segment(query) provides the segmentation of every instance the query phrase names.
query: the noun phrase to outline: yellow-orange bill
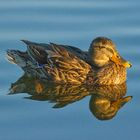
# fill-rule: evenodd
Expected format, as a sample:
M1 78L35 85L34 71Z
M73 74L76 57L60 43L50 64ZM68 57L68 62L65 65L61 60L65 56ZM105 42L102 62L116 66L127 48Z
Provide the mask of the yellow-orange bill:
M132 65L129 61L127 61L118 55L114 55L111 57L111 61L112 61L118 65L121 65L125 67L125 68L129 68L133 66Z

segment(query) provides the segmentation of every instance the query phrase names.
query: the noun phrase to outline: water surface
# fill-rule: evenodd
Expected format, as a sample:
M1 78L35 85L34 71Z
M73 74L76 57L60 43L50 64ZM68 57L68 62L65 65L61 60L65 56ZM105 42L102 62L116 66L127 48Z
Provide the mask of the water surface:
M126 139L130 140L139 138L140 136L139 132L140 128L139 118L140 114L139 102L140 96L139 92L140 88L139 86L140 68L139 62L140 58L139 51L140 53L140 20L139 16L140 10L140 2L137 0L117 0L119 1L111 0L102 1L104 0L73 0L69 1L65 0L43 0L39 1L35 0L22 1L12 0L0 0L0 58L0 113L1 111L0 120L0 139L5 140L28 140L35 139L33 140L43 139L52 140L56 139L60 140L79 139L83 140L88 139L88 140L95 139ZM88 107L92 96L87 95L83 95L81 100L79 99L76 101L58 109L52 108L55 103L51 103L47 101L34 100L26 99L30 97L26 92L22 94L7 95L11 86L11 83L15 83L23 74L22 70L16 66L8 63L5 59L5 50L14 48L15 49L26 50L25 45L19 39L26 39L38 42L52 42L76 46L84 50L87 50L92 39L98 36L106 36L110 38L115 42L120 53L124 58L130 60L134 64L132 68L128 70L127 91L126 96L133 96L133 99L120 109L117 114L113 119L106 121L97 120Z

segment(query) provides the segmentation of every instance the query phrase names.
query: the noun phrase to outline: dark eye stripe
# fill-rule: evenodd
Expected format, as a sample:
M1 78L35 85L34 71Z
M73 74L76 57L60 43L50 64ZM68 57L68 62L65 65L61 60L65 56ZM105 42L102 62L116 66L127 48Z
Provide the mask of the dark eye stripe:
M93 46L96 48L102 49L107 47L101 46Z
M95 46L93 47L97 47L101 49L105 49L114 54L114 51L110 48L109 48L102 46Z
M108 48L106 48L107 50L114 54L114 51L112 49Z

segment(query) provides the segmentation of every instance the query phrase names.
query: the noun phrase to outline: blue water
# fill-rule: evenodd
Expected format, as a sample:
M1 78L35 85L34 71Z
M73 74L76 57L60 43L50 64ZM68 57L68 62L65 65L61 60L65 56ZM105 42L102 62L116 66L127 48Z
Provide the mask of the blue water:
M139 87L140 79L140 67L139 63L140 59L140 19L139 15L140 11L140 1L138 0L92 0L39 0L41 1L33 0L26 0L22 1L14 0L0 0L0 78L0 140L29 140L33 139L36 140L40 139L53 140L55 139L60 140L65 140L78 139L83 140L102 139L106 140L111 139L115 140L122 139L132 140L133 139L139 139L140 135L140 122L139 124L140 109L139 105L140 101L140 85ZM89 105L90 95L81 100L62 108L58 109L52 109L53 104L46 101L39 101L24 99L24 97L28 97L27 93L8 96L10 86L23 74L23 71L18 67L7 62L5 58L5 50L14 48L15 49L25 50L24 44L19 40L24 39L39 42L52 42L76 46L84 50L87 50L91 41L98 36L106 36L112 39L117 44L117 48L122 56L133 64L132 68L128 70L128 77L127 84L128 88L127 95L133 96L133 99L122 108L113 119L106 121L100 121L93 116L89 110Z

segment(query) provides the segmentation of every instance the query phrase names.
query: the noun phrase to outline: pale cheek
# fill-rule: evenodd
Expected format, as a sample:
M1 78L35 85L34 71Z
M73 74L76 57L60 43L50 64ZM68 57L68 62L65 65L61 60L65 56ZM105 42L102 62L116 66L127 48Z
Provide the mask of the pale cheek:
M102 60L96 59L95 58L94 63L97 64L99 66L103 66L106 62L105 61L101 59Z
M106 55L99 55L101 56L97 55L99 56L96 55L93 59L93 62L98 65L101 66L106 65L104 64L108 63L109 59Z

